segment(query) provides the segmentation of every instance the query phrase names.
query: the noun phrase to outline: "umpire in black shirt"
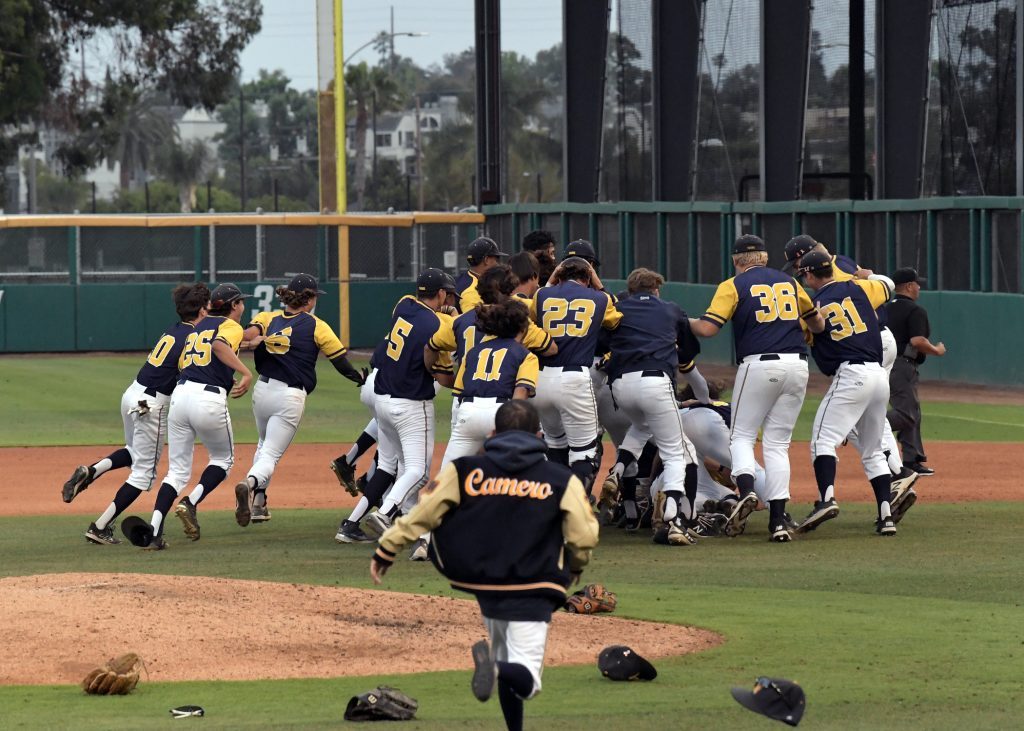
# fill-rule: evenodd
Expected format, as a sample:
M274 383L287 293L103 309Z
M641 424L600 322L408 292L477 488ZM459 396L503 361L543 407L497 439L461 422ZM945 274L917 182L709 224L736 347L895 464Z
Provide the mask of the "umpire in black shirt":
M942 356L947 352L943 342L933 345L929 339L930 327L926 310L917 302L921 289L927 282L912 268L900 268L891 275L895 286L895 297L887 306L889 327L895 338L897 356L890 374L890 399L892 408L888 413L888 419L901 444L904 466L923 476L934 474L934 470L923 464L927 461L921 437L921 411L918 390L918 369L928 355Z

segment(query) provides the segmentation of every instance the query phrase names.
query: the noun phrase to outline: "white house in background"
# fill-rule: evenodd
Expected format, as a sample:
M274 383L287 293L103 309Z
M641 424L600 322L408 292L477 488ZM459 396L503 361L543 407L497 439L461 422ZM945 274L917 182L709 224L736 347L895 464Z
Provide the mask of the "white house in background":
M381 113L376 116L376 125L370 112L365 144L366 170L372 170L374 150L376 144L377 160L385 159L397 161L402 174L416 175L416 124L417 114L415 108L401 112ZM420 108L419 119L420 134L425 144L430 135L436 133L448 125L464 121L465 117L458 111L458 98L453 95L444 95L433 101L423 103ZM346 155L353 160L355 156L355 122L353 114L346 122Z

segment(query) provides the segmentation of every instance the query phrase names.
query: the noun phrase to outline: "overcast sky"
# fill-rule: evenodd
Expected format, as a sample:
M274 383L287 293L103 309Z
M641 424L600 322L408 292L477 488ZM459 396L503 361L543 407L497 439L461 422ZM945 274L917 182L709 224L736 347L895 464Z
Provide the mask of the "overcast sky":
M446 54L457 53L473 46L474 0L344 0L344 52L346 57L381 31L390 31L390 8L394 8L395 32L426 32L428 37L399 37L395 39L396 53L410 57L421 66L440 64ZM242 55L241 61L244 79L249 80L257 76L259 69L282 69L298 89L314 88L316 84L316 29L314 0L263 0L262 29ZM516 0L502 3L502 48L532 57L540 50L550 47L561 41L561 2L557 0ZM359 53L355 60L376 61L372 46Z

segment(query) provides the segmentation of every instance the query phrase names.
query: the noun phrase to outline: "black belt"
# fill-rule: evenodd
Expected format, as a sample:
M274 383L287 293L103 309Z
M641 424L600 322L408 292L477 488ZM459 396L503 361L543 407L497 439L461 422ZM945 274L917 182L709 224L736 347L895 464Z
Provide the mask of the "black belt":
M225 393L227 389L222 389L219 387L212 385L204 385L204 390L212 393L221 394L223 390ZM190 380L186 378L183 378L178 381L178 385L183 385ZM198 383L200 382L191 381L194 383Z
M498 403L504 403L510 400L510 399L503 397L486 397L482 396L476 397L472 396L459 397L459 403L473 402L475 398L485 399L483 398L493 398Z
M660 370L645 370L641 373L641 377L662 377L667 375L666 373Z
M272 379L265 375L259 375L258 380L265 383L269 383ZM286 384L287 387L305 391L305 387L301 385ZM276 378L272 380L277 380Z
M769 354L763 354L759 356L758 361L766 361L781 360L780 354L771 353ZM797 354L801 360L807 360L807 355L804 353Z
M585 366L562 366L561 369L564 372L581 372L585 370ZM554 368L558 366L548 366L544 368Z
M866 363L868 361L862 360L850 360L846 361L842 361L848 365L862 365Z
M156 389L152 388L146 388L144 391L145 394L151 397L156 397L157 393Z

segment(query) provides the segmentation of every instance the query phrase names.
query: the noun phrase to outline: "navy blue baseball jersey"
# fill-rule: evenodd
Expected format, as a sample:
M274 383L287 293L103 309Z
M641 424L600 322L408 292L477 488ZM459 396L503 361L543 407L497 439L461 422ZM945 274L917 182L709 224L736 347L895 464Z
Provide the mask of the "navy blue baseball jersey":
M688 316L677 304L663 300L651 293L637 293L625 299L620 299L616 307L623 316L618 326L611 335L610 344L611 357L607 367L609 382L614 381L624 373L636 371L660 370L674 379L678 363L690 364L700 351L700 346L690 329Z
M455 283L458 301L458 305L460 313L465 313L471 310L482 301L478 291L478 276L469 269L459 275L456 279Z
M441 329L431 338L430 347L437 352L453 352L452 358L457 363L461 361L465 353L479 342L493 338L495 336L483 334L477 327L477 311L475 307L454 319L451 329ZM537 355L549 348L552 341L551 337L531 320L523 339L522 344Z
M451 328L450 320L444 319L414 296L407 295L399 301L394 309L389 333L376 349L373 358L377 371L374 383L374 393L412 400L432 400L435 395L433 377L424 362L424 349L440 328ZM435 366L434 371L451 373L452 369L449 361L443 359Z
M840 364L846 361L859 361L867 363L881 363L882 349L879 326L875 310L887 301L891 293L885 282L869 280L850 280L842 282L830 282L813 294L813 298L826 323L825 331L814 336L812 354L820 370L827 375L834 375Z
M841 254L837 254L832 257L833 269L851 275L855 275L860 268L856 262L850 257ZM836 279L841 281L846 279L839 275Z
M612 331L617 327L622 317L607 293L598 291L574 281L570 281L539 289L532 302L531 315L550 336L558 346L558 352L552 356L542 357L541 367L553 366L562 367L570 366L589 367L592 363L597 348L599 332L602 327Z
M539 367L537 357L521 343L512 338L494 338L482 342L470 349L461 362L453 391L462 397L491 397L499 399L512 399L516 387L526 387L531 393L535 390Z
M188 380L230 390L233 385L234 370L225 364L213 354L213 342L218 341L225 342L236 354L242 340L243 330L237 322L229 318L221 316L208 316L194 326L195 331L187 337L186 345L181 356L181 376Z
M731 403L723 401L713 401L707 404L699 403L691 405L688 409L697 409L702 408L711 410L718 414L724 421L726 425L731 426Z
M722 328L730 318L733 322L733 333L737 362L751 355L774 353L807 353L799 319L812 319L817 311L804 289L791 277L778 270L762 266L756 266L720 284L712 301L702 319Z
M254 352L255 365L260 374L285 383L290 386L303 388L308 394L316 388L316 360L321 351L330 360L343 356L348 351L327 323L311 314L302 312L290 314L282 310L261 312L250 322L250 327L256 327L264 338Z
M164 395L170 395L179 379L179 361L189 335L194 333L195 329L192 325L179 322L167 329L152 350L136 377L136 381L148 389L153 389Z

